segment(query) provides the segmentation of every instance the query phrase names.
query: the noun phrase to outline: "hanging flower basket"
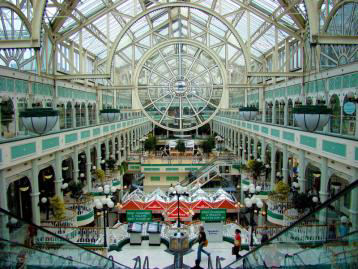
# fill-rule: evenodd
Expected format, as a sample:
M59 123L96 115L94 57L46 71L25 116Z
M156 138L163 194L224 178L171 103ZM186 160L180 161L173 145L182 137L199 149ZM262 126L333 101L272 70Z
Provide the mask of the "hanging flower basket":
M120 114L120 110L118 109L107 108L100 111L100 112L102 116L105 121L112 122L118 120Z
M242 107L238 109L240 110L239 111L240 117L247 121L250 121L255 119L258 113L258 109L255 107Z
M41 135L46 133L53 129L53 128L56 124L58 120L58 115L59 115L58 111L53 109L54 108L29 108L24 111L20 112L20 117L26 129L30 131L31 132Z
M298 126L305 131L314 132L327 124L331 114L332 114L332 110L326 106L318 105L301 105L303 106L294 107L292 111L293 112L295 121Z

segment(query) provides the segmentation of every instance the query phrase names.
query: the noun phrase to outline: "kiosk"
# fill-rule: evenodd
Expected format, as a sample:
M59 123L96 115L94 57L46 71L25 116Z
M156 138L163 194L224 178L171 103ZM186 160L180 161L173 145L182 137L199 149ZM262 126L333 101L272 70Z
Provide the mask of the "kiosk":
M158 222L152 222L147 224L147 232L149 236L149 245L154 246L152 245L159 246L161 242L161 237L160 237L162 225Z
M143 223L152 221L152 212L149 210L128 210L127 209L126 214L128 225L127 231L130 235L130 244L133 245L140 245L142 240L142 235Z
M142 239L142 234L143 224L141 223L129 223L128 226L127 231L130 235L130 245L141 245Z

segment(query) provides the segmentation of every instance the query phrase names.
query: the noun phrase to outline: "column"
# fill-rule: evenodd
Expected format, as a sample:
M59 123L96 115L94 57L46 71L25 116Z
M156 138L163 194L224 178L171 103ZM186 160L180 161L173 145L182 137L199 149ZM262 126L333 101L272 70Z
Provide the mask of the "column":
M234 145L233 152L235 155L237 151L237 141L238 143L237 138L237 131L235 130L233 130L233 135L234 133L233 138L234 142L233 140Z
M287 126L288 124L288 101L286 101L284 107L284 126Z
M112 135L112 154L114 157L115 160L116 152L115 139L115 135Z
M7 189L8 187L6 182L7 182L4 174L4 170L0 170L0 188L2 191L2 195L0 195L0 208L3 208L4 210L8 210L7 197ZM7 225L9 221L9 219L7 215L0 212L0 226L1 236L5 239L9 239L10 237L9 232L9 228L8 230Z
M253 156L254 160L257 160L258 155L257 154L257 147L258 141L257 137L254 137L254 141Z
M283 182L287 184L288 182L288 146L286 144L282 144L283 148L282 153L283 151L283 165L282 170Z
M322 203L326 201L328 198L328 183L329 179L328 172L328 159L325 157L321 156L320 165L321 174L320 181L320 191L319 189L320 200Z
M108 160L109 158L109 138L106 138L105 141L105 159Z
M123 135L123 153L124 161L128 160L127 159L127 145L126 132L124 132Z
M55 153L55 165L54 169L55 175L55 182L54 180L55 186L55 195L56 195L61 199L63 200L62 184L63 180L62 175L62 157L60 152L59 151Z
M305 173L304 169L305 167L304 163L305 159L305 154L304 150L300 149L299 150L299 179L298 179L300 186L300 191L301 193L305 192Z
M244 133L242 136L242 154L241 159L242 157L242 163L245 163L245 152L244 152L246 147L245 146L245 139L246 135Z
M76 128L76 123L77 125L76 120L76 107L75 109L76 104L72 104L72 127L75 128Z
M31 196L32 210L33 223L37 225L41 224L40 214L39 199L40 191L39 193L38 174L39 174L38 163L37 159L35 159L31 161L32 165L31 188L31 192L32 191L30 195Z
M86 127L89 126L89 116L88 105L85 105L85 125Z
M262 138L261 141L261 161L264 163L262 164L266 164L266 146L264 138Z
M73 173L74 181L77 182L78 182L79 173L79 169L78 165L79 163L78 157L79 151L78 146L75 146L74 148L73 159L74 169Z
M91 160L91 150L89 142L86 146L85 152L86 154L86 174L87 190L89 194L92 190L91 170L92 165Z
M276 177L276 152L275 143L273 142L271 142L271 183L271 190L274 190Z
M251 160L252 158L251 153L252 155L251 150L251 139L249 135L248 137L248 145L247 149L248 147L247 152L248 150L247 154L248 158L246 159Z
M356 189L353 189L351 195L350 194L351 200L351 207L349 210L350 216L350 220L352 224L352 228L351 231L357 230L358 226L358 188L354 188ZM356 180L358 177L358 168L354 168L353 175L353 180Z
M101 151L101 145L100 141L97 141L96 146L97 157L96 160L96 169L100 169L101 167L101 160L102 158L101 154L102 156Z
M121 140L121 134L118 134L117 141L118 139L118 162L120 165L122 160L121 155L121 143L122 145Z

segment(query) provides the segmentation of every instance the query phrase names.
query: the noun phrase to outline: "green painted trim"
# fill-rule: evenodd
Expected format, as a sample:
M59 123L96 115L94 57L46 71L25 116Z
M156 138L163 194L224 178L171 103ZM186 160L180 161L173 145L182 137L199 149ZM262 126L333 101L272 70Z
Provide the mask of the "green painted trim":
M94 218L94 210L92 209L93 210L87 213L82 215L78 215L77 217L77 221L82 221L87 220L93 218Z
M58 147L60 142L59 141L59 137L52 137L54 138L43 139L42 142L42 151L43 151L54 148Z
M85 139L90 137L90 130L85 130L87 131L82 131L81 134L81 139Z
M166 171L179 171L179 168L166 168Z
M316 148L317 144L317 139L313 137L302 135L300 135L300 144L303 145L313 148Z
M168 166L204 166L208 164L193 164L195 165L191 164L142 164L142 166L158 166L162 167L165 166L163 167Z
M112 131L115 130L116 127L114 123L112 126L111 124L111 129Z
M332 153L336 155L343 156L341 157L346 157L346 145L344 144L334 142L326 140L323 140L322 145L322 150L326 152Z
M150 181L160 181L160 176L151 176L150 179Z
M355 160L358 161L358 147L356 147L355 150Z
M283 132L283 139L289 141L294 142L295 140L295 134L290 132L284 131Z
M2 161L2 149L0 149L0 164Z
M139 170L142 168L140 166L136 165L129 165L128 168L128 170Z
M255 131L259 132L259 128L260 129L258 125L253 125L253 127L254 131Z
M198 168L185 168L185 171L194 171L198 170Z
M121 127L121 123L118 123L117 125L117 129L120 129Z
M93 136L97 136L100 135L101 131L101 129L100 128L96 128L92 130Z
M268 216L269 216L275 219L283 220L283 215L275 213L270 210L268 210Z
M248 129L252 129L252 125L249 123L247 123L247 127Z
M71 134L65 135L65 142L66 144L76 142L78 138L77 135L77 133L73 133Z
M280 130L275 129L271 129L271 134L272 136L280 138Z
M11 147L11 159L13 160L19 158L36 153L36 142L31 143L25 144L24 144Z
M168 181L178 181L179 180L179 176L167 176L166 179Z
M104 126L103 129L104 134L105 133L109 131L109 126Z
M120 186L121 184L121 182L119 181L112 181L112 186Z
M244 179L240 182L243 182L241 183L245 185L249 185L252 183L248 180Z
M160 171L160 168L144 168L144 171L153 171L157 172Z
M267 134L269 134L269 131L267 127L261 126L261 132Z

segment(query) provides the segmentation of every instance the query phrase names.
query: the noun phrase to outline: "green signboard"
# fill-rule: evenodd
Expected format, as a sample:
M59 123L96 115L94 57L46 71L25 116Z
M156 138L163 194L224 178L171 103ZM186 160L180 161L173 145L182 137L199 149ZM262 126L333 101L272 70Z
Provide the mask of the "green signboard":
M151 222L152 220L152 211L150 210L127 210L126 212L126 216L127 222Z
M226 219L226 209L206 209L204 210L200 210L200 217L201 221L208 222L218 222L225 221Z

